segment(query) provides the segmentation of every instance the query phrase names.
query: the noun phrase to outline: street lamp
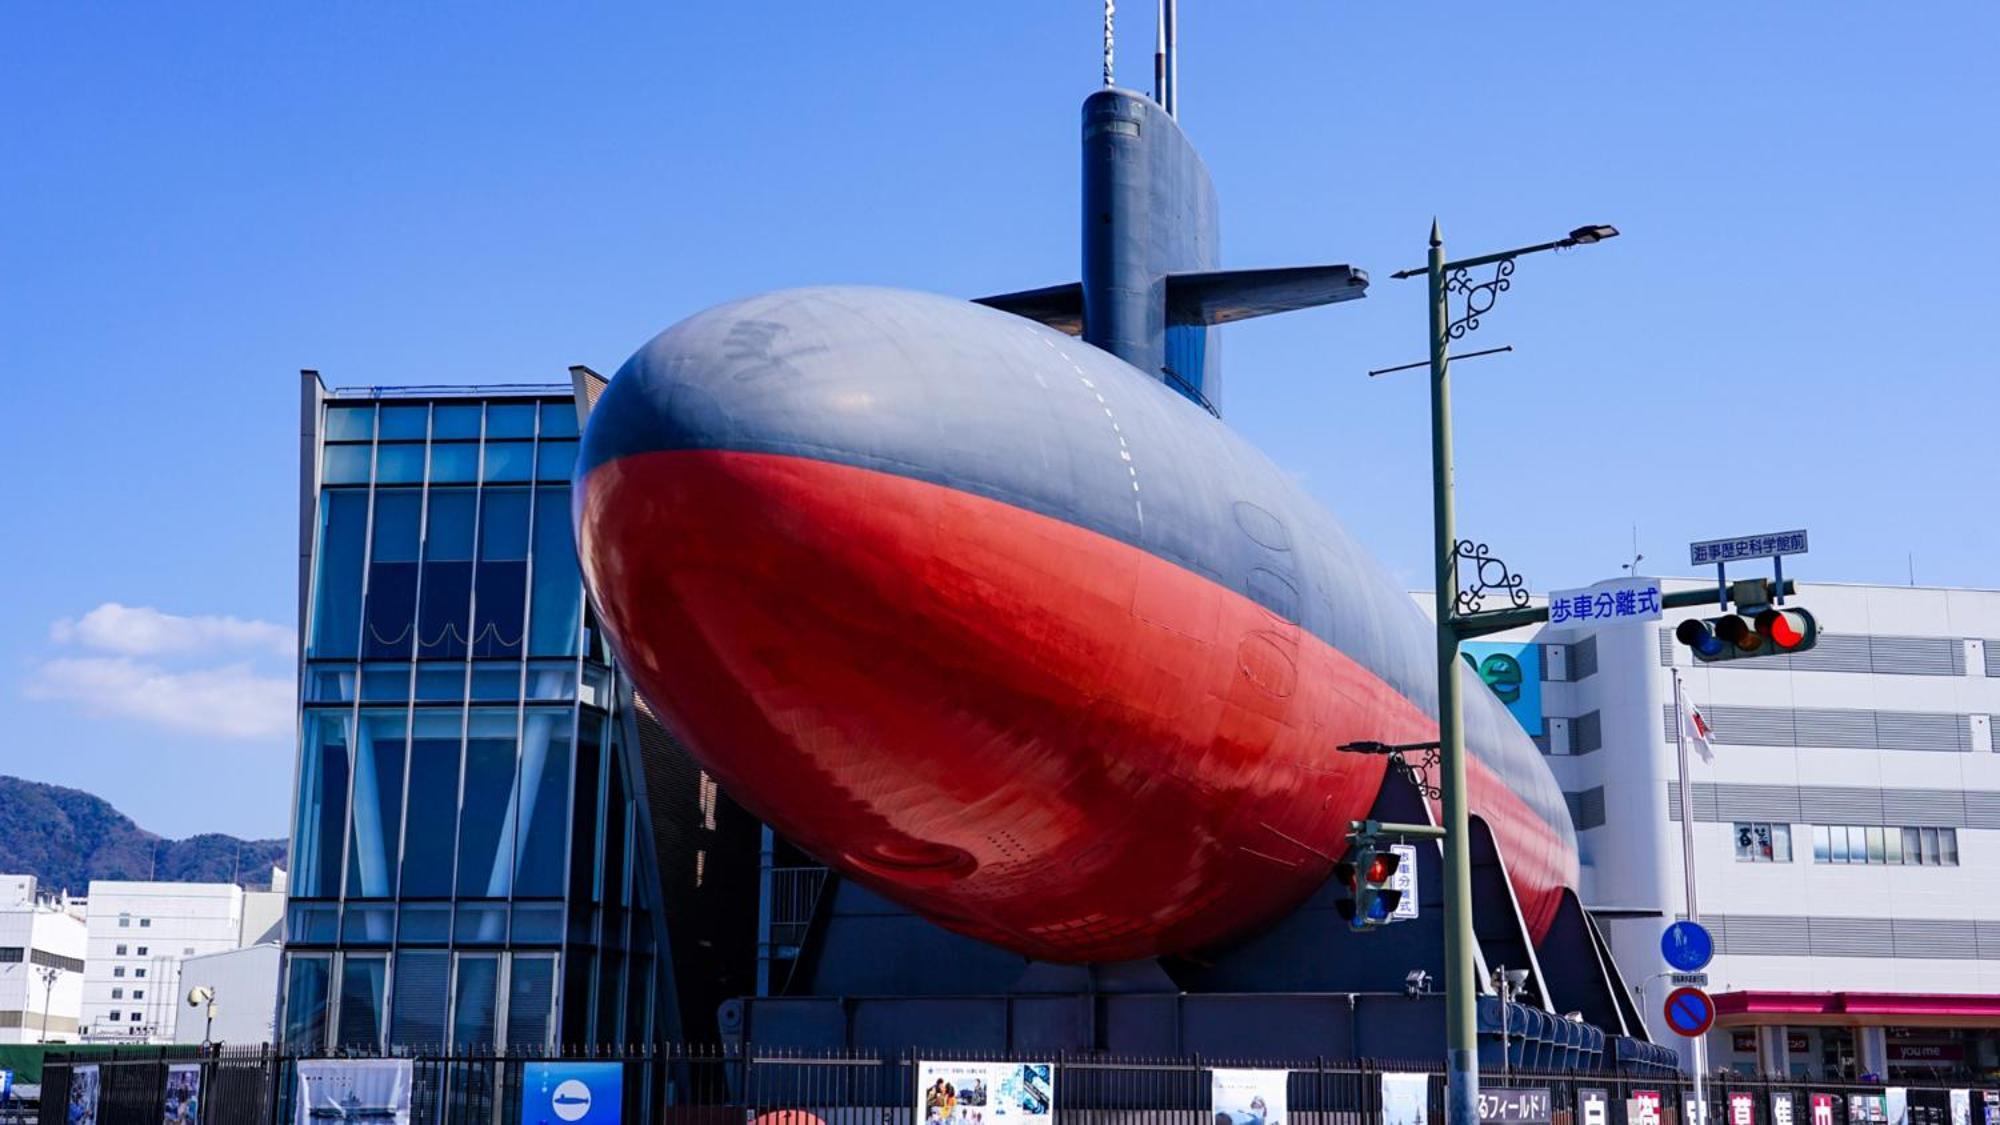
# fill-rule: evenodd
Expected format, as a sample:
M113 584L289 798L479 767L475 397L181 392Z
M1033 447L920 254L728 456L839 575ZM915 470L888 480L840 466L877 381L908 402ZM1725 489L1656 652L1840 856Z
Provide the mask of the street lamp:
M1507 587L1514 608L1480 612L1477 585L1468 598L1461 596L1456 565L1462 549L1455 530L1448 343L1479 328L1480 318L1508 288L1516 259L1529 254L1597 243L1617 235L1615 226L1584 226L1555 241L1454 261L1446 260L1438 222L1433 221L1426 268L1393 273L1398 280L1423 274L1428 280L1429 310L1439 742L1444 834L1443 851L1447 1025L1447 1125L1479 1125L1476 1002L1466 765L1458 664L1461 640L1542 619L1541 612L1527 608L1527 594L1516 576ZM1454 321L1449 300L1455 293L1464 299L1465 314ZM1494 266L1492 279L1475 283L1469 271ZM1486 561L1484 548L1464 543L1465 557Z

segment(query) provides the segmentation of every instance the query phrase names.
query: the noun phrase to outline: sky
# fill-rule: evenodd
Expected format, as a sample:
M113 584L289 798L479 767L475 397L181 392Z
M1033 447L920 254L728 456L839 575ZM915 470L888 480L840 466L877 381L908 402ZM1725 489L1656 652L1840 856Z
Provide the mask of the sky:
M706 306L773 287L857 281L972 296L1073 280L1077 271L1078 102L1100 83L1102 7L1094 1L620 4L12 5L0 10L0 439L6 488L0 579L0 772L91 790L162 834L284 835L291 801L298 369L318 368L331 386L560 381L574 362L608 372L655 332ZM1522 262L1499 306L1464 347L1517 350L1455 366L1460 525L1547 591L1614 576L1639 548L1644 572L1686 575L1688 540L1807 526L1813 550L1787 570L1805 580L1995 586L1996 521L1984 510L2000 415L1987 323L2000 240L1992 217L2000 5L1416 5L1297 0L1186 0L1181 10L1181 122L1208 163L1221 199L1225 266L1351 262L1375 278L1367 300L1233 326L1225 334L1225 418L1298 478L1413 588L1429 584L1428 422L1422 373L1366 378L1366 370L1424 358L1423 284L1387 276L1421 262L1433 216L1456 257L1544 241L1585 223L1615 223L1618 240ZM1150 84L1153 5L1120 5L1119 82Z

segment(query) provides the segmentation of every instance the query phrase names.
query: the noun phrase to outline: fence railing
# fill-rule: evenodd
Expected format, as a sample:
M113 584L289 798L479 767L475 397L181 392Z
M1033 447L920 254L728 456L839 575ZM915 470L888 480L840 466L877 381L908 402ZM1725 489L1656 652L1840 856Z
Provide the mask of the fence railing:
M990 1122L961 1108L951 1122L926 1121L919 1086L924 1066L953 1061L1006 1061L989 1054L798 1050L750 1045L716 1047L662 1043L619 1051L591 1050L552 1056L470 1052L410 1055L412 1125L535 1125L522 1120L523 1076L535 1062L595 1060L621 1065L622 1121L675 1125L1443 1125L1445 1084L1436 1064L1310 1060L1120 1057L1075 1053L1017 1054L1012 1061L1051 1064L1054 1118L1016 1114ZM52 1056L43 1070L42 1122L74 1121L67 1108L96 1089L96 1125L159 1125L167 1109L169 1068L199 1065L201 1093L188 1125L293 1125L297 1057L267 1048L136 1047L86 1055ZM2000 1081L1969 1080L1947 1086L1901 1087L1902 1111L1893 1117L1884 1085L1716 1076L1703 1085L1715 1125L2000 1125ZM1547 1072L1482 1075L1482 1093L1507 1125L1703 1125L1690 1110L1696 1084L1686 1079ZM1211 1098L1213 1071L1220 1069L1284 1070L1282 1098L1269 1097L1261 1120L1219 1111ZM1409 1101L1384 1102L1385 1074L1407 1089L1422 1075L1423 1117ZM1530 1090L1547 1097L1518 1100L1502 1113L1498 1091ZM1954 1114L1953 1090L1963 1091L1966 1118ZM77 1080L82 1067L96 1067L95 1082Z

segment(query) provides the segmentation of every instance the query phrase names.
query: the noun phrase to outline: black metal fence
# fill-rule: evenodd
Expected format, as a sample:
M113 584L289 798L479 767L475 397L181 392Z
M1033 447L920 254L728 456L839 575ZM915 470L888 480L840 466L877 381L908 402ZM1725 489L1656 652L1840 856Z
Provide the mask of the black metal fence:
M567 1054L560 1059L615 1062L622 1066L623 1122L675 1125L923 1125L918 1076L923 1062L994 1060L991 1055L803 1051L755 1047L700 1047L670 1044L610 1053ZM1211 1071L1226 1068L1286 1070L1283 1125L1421 1125L1407 1105L1384 1106L1384 1074L1422 1075L1428 1123L1442 1125L1445 1083L1435 1065L1189 1057L1152 1059L1053 1052L1016 1060L1051 1063L1057 1125L1241 1125L1211 1103ZM78 1067L97 1066L97 1125L160 1125L167 1110L169 1067L193 1062L202 1068L201 1096L192 1125L292 1125L298 1058L265 1049L128 1048L80 1057L52 1056L44 1072L41 1121L66 1124ZM1883 1085L1719 1077L1706 1082L1710 1125L1987 1125L2000 1122L2000 1083L1968 1082L1970 1115L1955 1123L1948 1087L1906 1087L1907 1114L1901 1122L1883 1117ZM1695 1085L1685 1080L1562 1072L1483 1075L1482 1110L1511 1125L1702 1125L1690 1111ZM412 1122L416 1125L537 1125L522 1119L523 1074L547 1056L457 1054L412 1056ZM1529 1092L1510 1101L1506 1090Z

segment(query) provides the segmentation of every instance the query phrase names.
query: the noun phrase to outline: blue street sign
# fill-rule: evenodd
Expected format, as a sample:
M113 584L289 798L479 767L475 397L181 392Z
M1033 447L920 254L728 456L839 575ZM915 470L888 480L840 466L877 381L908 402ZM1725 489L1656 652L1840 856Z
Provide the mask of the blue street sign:
M621 1120L623 1063L614 1062L589 1062L555 1061L528 1063L523 1068L521 1122L525 1125L615 1125Z
M1716 1011L1712 998L1703 990L1685 986L1670 993L1665 1001L1663 1012L1671 1030L1684 1037L1694 1038L1704 1035L1714 1023Z
M1685 972L1697 972L1710 963L1714 952L1714 943L1711 934L1699 923L1690 921L1677 921L1667 928L1661 938L1661 951L1667 963L1675 969Z

